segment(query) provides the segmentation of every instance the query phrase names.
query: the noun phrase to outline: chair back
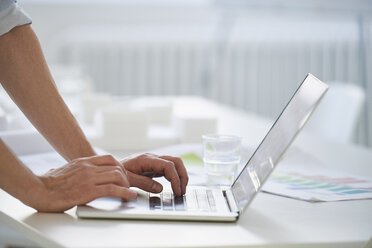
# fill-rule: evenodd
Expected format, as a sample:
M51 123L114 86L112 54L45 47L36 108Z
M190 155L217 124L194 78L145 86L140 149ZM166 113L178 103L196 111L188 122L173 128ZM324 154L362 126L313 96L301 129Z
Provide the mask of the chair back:
M365 92L358 86L350 83L332 82L327 84L330 86L328 92L325 96L319 106L310 120L306 129L314 134L336 142L347 143L352 142L358 122L359 122L365 99Z

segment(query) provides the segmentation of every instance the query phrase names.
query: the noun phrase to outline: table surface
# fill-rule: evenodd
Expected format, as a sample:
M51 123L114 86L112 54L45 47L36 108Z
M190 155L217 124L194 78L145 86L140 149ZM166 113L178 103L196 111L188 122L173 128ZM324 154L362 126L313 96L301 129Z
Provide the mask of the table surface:
M237 223L180 222L158 221L100 220L78 219L75 214L75 208L61 214L45 213L38 213L23 204L3 191L0 191L0 223L18 232L26 238L43 247L202 247L300 247L363 247L372 236L372 200L345 201L339 202L312 203L263 193L259 193L247 211L243 213ZM200 116L204 113L215 114L218 118L218 132L241 135L247 145L257 145L271 126L272 121L246 112L225 106L198 97L178 97L173 99L175 111L184 112L190 112ZM330 167L372 178L372 151L362 147L343 144L335 144L310 135L305 130L296 141L294 145L314 155Z

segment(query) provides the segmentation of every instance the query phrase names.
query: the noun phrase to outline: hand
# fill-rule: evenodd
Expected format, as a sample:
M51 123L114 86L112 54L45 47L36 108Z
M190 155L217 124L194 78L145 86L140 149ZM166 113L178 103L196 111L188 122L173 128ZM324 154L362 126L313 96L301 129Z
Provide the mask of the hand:
M96 156L76 159L72 161L64 166L57 169L52 169L40 178L44 185L46 193L42 196L43 198L35 209L45 212L55 212L64 211L73 207L73 206L87 203L97 198L106 196L119 197L126 200L136 198L136 192L129 189L129 183L126 170L122 166L115 158L110 155Z
M164 176L167 180L171 182L172 189L175 195L179 196L186 193L186 188L188 181L188 177L186 169L181 159L176 157L168 156L159 156L152 154L147 154L137 156L133 158L125 159L121 161L123 165L127 171L127 175L131 186L137 187L149 192L156 193L160 193L163 189L163 185L150 178Z

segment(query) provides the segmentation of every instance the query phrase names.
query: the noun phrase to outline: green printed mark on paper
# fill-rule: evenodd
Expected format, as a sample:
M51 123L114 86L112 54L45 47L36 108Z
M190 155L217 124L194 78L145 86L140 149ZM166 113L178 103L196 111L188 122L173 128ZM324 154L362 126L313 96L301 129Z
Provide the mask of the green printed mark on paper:
M342 187L333 188L328 190L336 192L348 190L352 190L354 189L350 187L346 187L340 186Z
M327 184L325 185L321 185L317 187L320 188L324 189L337 187L337 185L331 184Z
M311 181L311 182L301 184L304 186L313 186L323 184L322 182Z
M198 155L194 153L188 153L180 156L180 157L187 168L188 167L203 167L204 165L202 158Z

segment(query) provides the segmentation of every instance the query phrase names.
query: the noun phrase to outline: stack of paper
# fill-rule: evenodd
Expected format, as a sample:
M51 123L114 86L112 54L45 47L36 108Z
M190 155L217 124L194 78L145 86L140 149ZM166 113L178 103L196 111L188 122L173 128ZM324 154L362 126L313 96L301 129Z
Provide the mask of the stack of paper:
M301 151L295 153L293 152L287 155L286 157L278 166L262 189L264 192L314 202L351 200L362 199L372 199L372 179L346 173L330 168L323 164L314 157Z

